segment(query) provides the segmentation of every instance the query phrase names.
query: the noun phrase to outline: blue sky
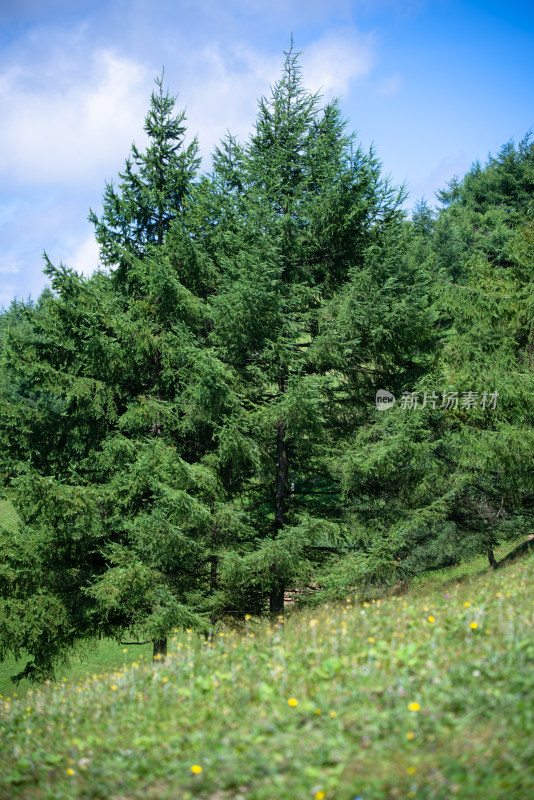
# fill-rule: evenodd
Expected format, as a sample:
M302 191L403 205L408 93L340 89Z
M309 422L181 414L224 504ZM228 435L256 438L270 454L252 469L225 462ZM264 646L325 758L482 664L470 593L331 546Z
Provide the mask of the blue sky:
M462 176L476 158L484 160L511 139L519 140L534 124L534 2L461 2L457 0L259 0L196 0L78 0L0 0L0 307L17 298L37 297L44 286L42 252L89 275L98 264L98 251L87 216L90 206L99 214L104 186L122 168L132 142L144 144L143 123L155 77L164 65L167 85L187 112L189 131L199 137L205 168L209 168L211 150L227 130L245 139L255 119L258 100L278 78L291 34L301 55L304 83L311 90L321 89L325 97L340 96L342 111L366 148L373 142L385 169L397 183L407 182L412 206L422 195L434 204L434 192L456 174Z

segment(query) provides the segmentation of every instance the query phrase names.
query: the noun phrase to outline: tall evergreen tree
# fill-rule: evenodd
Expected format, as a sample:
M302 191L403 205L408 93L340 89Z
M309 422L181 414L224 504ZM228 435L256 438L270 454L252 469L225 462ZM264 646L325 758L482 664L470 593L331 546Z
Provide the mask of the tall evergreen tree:
M231 365L239 377L243 403L233 423L237 441L242 443L241 457L236 460L235 486L241 493L241 503L254 527L255 538L236 560L234 556L223 565L222 583L232 597L239 582L255 584L260 607L262 595L267 592L272 614L283 609L285 588L308 582L314 566L335 543L344 541L343 519L339 507L339 490L331 459L340 414L338 397L346 392L342 376L334 374L327 344L332 304L340 303L373 247L379 246L386 230L400 224L402 191L389 186L372 151L366 154L346 130L336 101L320 109L318 96L304 90L296 52L291 48L286 57L282 78L273 86L271 99L261 99L254 133L244 146L229 136L216 153L210 211L217 224L207 228L207 245L221 272L221 289L212 301L214 327L212 338L222 359Z
M134 143L131 149L131 155L126 161L124 172L119 173L120 182L117 190L112 182L106 185L103 200L103 213L100 220L92 210L89 216L95 227L96 237L101 247L101 262L107 266L120 266L119 275L123 273L128 262L128 256L145 257L150 251L152 245L161 246L173 220L184 216L187 200L193 180L199 168L198 144L196 137L185 147L185 111L173 114L176 98L163 91L163 74L155 80L159 90L152 92L150 108L145 120L144 129L150 139L146 151L140 151Z
M143 636L153 640L155 654L165 652L167 633L179 624L205 627L204 599L212 589L213 530L221 530L220 540L239 527L225 506L224 489L207 461L215 428L234 405L229 373L205 345L209 321L204 298L214 280L209 261L184 226L184 198L190 191L196 144L180 153L183 115L170 119L173 101L161 91L153 95L146 127L153 140L145 154L134 151L140 174L127 169L120 196L106 189L104 219L96 222L105 262L119 270L85 279L65 267L46 266L53 288L38 306L21 306L21 323L9 330L2 366L13 390L3 396L0 435L10 494L23 521L19 537L2 535L3 601L0 609L1 653L26 651L33 657L24 675L50 675L68 646L96 635ZM174 222L171 248L164 245L165 234Z
M418 215L414 218L411 256L418 263L427 258L428 274L434 276L430 292L435 327L426 339L433 357L396 389L397 405L360 430L341 458L345 501L353 502L366 548L353 558L352 581L396 581L422 570L453 563L477 553L487 553L491 565L495 563L494 549L500 542L528 530L532 499L532 374L529 352L532 329L532 257L528 245L531 226L528 215L532 149L523 143L514 156L507 147L484 167L476 164L463 181L455 180L442 197L447 205L435 221L435 232L422 241ZM514 164L515 190L508 191L510 163ZM351 581L346 562L339 580ZM487 186L495 187L489 205Z

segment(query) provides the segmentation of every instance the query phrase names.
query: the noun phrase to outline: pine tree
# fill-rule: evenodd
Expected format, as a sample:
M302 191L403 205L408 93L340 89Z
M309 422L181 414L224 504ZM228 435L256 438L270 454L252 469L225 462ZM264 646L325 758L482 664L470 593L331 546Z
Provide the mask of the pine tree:
M530 357L532 326L531 225L525 213L530 204L523 192L494 191L490 207L486 202L488 185L506 187L510 161L524 165L515 185L528 187L532 151L523 147L514 157L506 147L503 158L493 159L484 167L476 164L463 181L456 180L444 196L447 205L436 220L434 233L422 240L416 214L410 255L433 279L429 294L434 325L417 347L421 356L426 348L431 358L420 360L420 369L407 374L394 391L398 401L393 408L361 428L341 458L345 501L352 503L361 533L362 551L339 568L338 581L393 583L423 570L451 564L478 553L487 553L490 564L495 565L494 547L528 529L532 505L532 386Z
M214 432L235 404L229 373L205 344L209 321L204 297L214 284L210 260L185 225L184 197L190 192L195 146L179 154L183 115L171 120L172 99L165 95L154 93L146 128L154 140L144 155L134 150L141 172L126 171L121 196L106 191L104 220L96 224L108 264L119 263L119 273L82 278L72 270L46 262L52 289L38 306L21 305L21 323L8 332L3 368L12 389L3 399L0 433L9 491L22 519L21 537L2 537L3 602L0 610L1 652L19 655L23 648L33 657L23 675L51 676L57 663L74 644L97 635L144 637L153 640L155 655L165 653L167 633L180 624L204 629L207 623L206 598L213 590L214 531L223 545L230 532L239 529L214 468L208 464ZM166 231L172 244L164 244Z
M117 192L112 182L106 185L103 200L103 213L100 220L92 210L88 218L95 225L96 237L101 247L101 262L107 266L120 266L119 275L123 275L131 256L142 258L149 254L151 246L161 246L173 220L183 218L192 182L199 168L198 145L196 137L185 147L185 110L173 116L176 99L163 91L163 74L155 80L159 91L152 92L150 108L145 120L144 129L149 138L149 145L143 153L132 143L131 156L126 160L125 171L119 174L120 181Z
M101 273L87 280L65 268L47 267L54 292L41 307L23 309L25 324L14 328L8 337L4 369L14 390L3 401L0 431L11 498L22 521L20 536L2 535L2 602L0 606L1 653L24 651L34 656L23 674L30 677L51 675L58 660L77 642L102 635L153 640L155 655L165 652L167 634L179 626L207 629L214 548L223 547L240 529L210 457L214 432L236 404L228 371L202 343L205 308L179 281L167 257L132 262L132 277L140 292L126 301L111 277Z
M216 152L210 209L217 224L207 229L207 246L221 272L221 290L212 300L214 326L212 338L222 359L237 373L243 402L233 423L233 436L241 445L232 480L256 535L238 558L233 554L222 566L221 582L231 603L238 586L250 586L259 608L266 593L271 614L283 610L285 589L308 583L314 567L344 535L339 505L339 488L332 468L331 449L335 446L336 396L343 392L324 354L330 302L342 297L370 248L379 241L388 225L400 221L398 209L403 192L389 186L373 153L365 153L347 133L336 101L319 108L319 97L304 90L297 56L292 47L286 55L282 78L273 86L271 99L261 99L254 133L244 146L229 136Z

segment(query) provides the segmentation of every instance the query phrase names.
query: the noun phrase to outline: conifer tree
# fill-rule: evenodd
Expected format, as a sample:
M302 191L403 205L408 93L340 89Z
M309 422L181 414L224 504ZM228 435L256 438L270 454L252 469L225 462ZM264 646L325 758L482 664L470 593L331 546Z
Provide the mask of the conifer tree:
M106 185L102 218L91 213L106 268L89 279L46 261L51 287L35 304L17 304L0 317L0 479L20 513L21 525L17 534L0 531L0 657L27 651L32 658L22 675L49 676L70 647L98 635L152 640L155 656L165 655L168 632L183 624L202 630L224 615L283 610L286 591L319 585L335 595L351 586L390 583L478 551L489 555L502 539L526 527L534 506L532 448L532 146L526 138L517 149L510 145L484 167L479 164L440 195L444 208L437 215L422 201L409 221L401 208L405 191L389 184L372 150L367 153L347 131L337 100L324 105L304 88L297 55L291 44L280 79L260 102L254 132L243 145L229 135L216 150L212 175L198 177L197 140L185 147L184 113L173 115L174 103L159 77L144 126L150 141L145 153L133 146L118 188ZM375 407L375 393L382 388L396 394L396 405L384 414ZM459 405L441 403L448 390L459 391Z
M202 461L210 454L214 429L234 405L228 369L204 346L209 323L204 296L214 281L209 261L184 226L184 198L191 189L195 147L179 152L183 115L170 119L173 100L164 94L159 80L160 93L154 94L146 128L154 140L144 155L135 150L140 174L128 169L119 196L106 191L104 220L96 223L106 263L119 265L118 272L83 279L72 270L46 262L52 289L37 306L21 305L21 323L8 332L2 367L12 389L2 397L0 436L9 491L23 521L19 537L2 536L3 601L0 610L1 653L26 651L33 657L23 674L30 676L48 676L71 645L95 636L144 637L153 640L155 655L165 653L167 633L179 625L205 628L205 598L212 589L213 535L217 529L223 542L229 531L240 528L226 508L223 489L212 466ZM172 249L163 241L173 222Z
M332 467L331 452L339 419L337 397L345 391L325 354L330 304L345 294L354 274L362 267L368 250L379 243L387 227L400 223L399 205L403 193L388 184L373 153L365 153L347 133L336 101L320 109L320 98L304 90L297 56L292 47L286 55L282 78L273 86L271 99L261 99L254 133L244 146L228 136L216 153L212 186L211 213L218 224L207 230L207 246L221 272L221 289L212 301L214 327L212 338L221 356L239 376L243 401L233 425L242 449L234 481L256 533L255 541L223 565L222 583L232 598L237 585L255 585L260 606L262 593L267 593L272 614L283 609L285 588L308 582L314 566L334 544L345 540L338 485Z
M532 150L523 143L514 156L507 147L484 167L476 164L463 181L455 180L442 198L448 204L435 221L435 233L422 239L416 214L411 255L417 263L428 262L427 275L435 275L430 290L434 328L425 339L431 358L394 389L397 405L360 430L341 458L345 501L353 504L365 547L339 567L338 582L394 582L429 568L448 565L481 552L495 565L494 547L528 529L532 506L532 383L529 351L532 329L532 256L527 244L531 235L526 189L530 181ZM514 165L515 183L509 181L510 162ZM491 204L487 204L488 186L494 187Z
M129 256L144 257L149 253L151 245L161 246L173 220L184 216L188 195L200 163L196 137L185 147L185 110L173 115L176 99L163 91L163 74L155 80L159 91L152 92L150 108L145 120L144 129L149 138L149 145L143 153L132 143L131 155L126 161L124 172L119 173L120 182L117 190L113 183L106 184L103 200L103 213L100 220L92 210L88 218L95 226L96 237L101 247L101 259L105 266L120 266L119 275L123 273Z

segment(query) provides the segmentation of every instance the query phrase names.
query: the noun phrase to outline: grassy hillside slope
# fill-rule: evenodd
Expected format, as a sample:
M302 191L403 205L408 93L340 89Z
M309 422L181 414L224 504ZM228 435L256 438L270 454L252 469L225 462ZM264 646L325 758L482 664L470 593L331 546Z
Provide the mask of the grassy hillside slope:
M534 795L534 627L533 598L534 558L530 557L504 568L449 587L431 588L368 604L353 597L340 607L325 607L312 613L296 612L273 625L249 619L243 632L221 632L207 643L192 634L183 641L176 640L166 663L153 666L140 660L110 674L97 673L78 684L65 682L29 692L24 699L2 698L0 712L2 729L0 791L1 798L136 798L228 800L307 800L397 798L473 798L521 800Z
M13 506L9 501L4 499L5 500L0 500L0 526L13 533L16 530L19 523L19 519Z

